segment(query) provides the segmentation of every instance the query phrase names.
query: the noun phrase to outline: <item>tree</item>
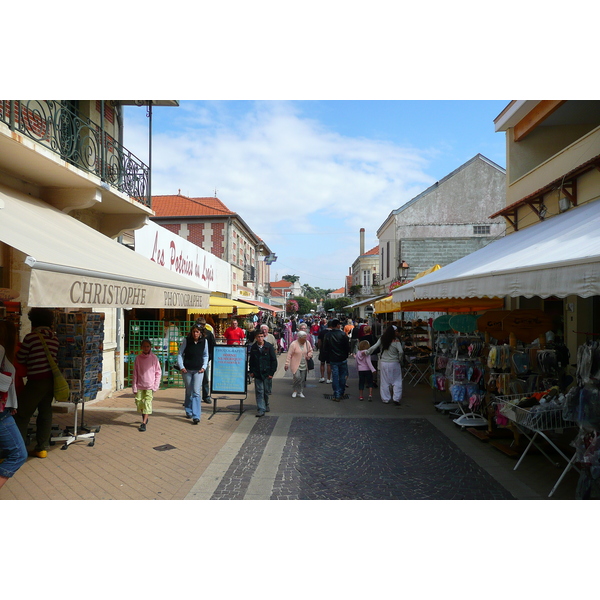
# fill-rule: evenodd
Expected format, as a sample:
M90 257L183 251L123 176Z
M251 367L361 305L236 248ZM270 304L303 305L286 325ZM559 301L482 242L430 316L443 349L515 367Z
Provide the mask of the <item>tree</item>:
M311 310L315 307L311 301L307 298L299 296L292 298L297 303L298 307L298 313L302 315L309 314Z
M327 311L333 308L335 312L343 312L346 306L352 303L352 299L345 297L341 297L343 298L327 299L324 303L324 310Z
M297 282L300 278L299 276L295 275L291 275L287 274L289 275L284 275L282 278L282 280L289 281L287 282L293 283Z

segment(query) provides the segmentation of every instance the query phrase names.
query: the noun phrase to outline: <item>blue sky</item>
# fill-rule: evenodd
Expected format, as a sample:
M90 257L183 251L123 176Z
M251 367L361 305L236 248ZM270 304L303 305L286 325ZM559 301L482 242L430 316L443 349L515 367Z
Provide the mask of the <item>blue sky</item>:
M443 101L398 100L254 101L201 101L181 100L178 108L156 107L153 113L153 195L181 193L193 197L215 195L240 216L279 258L271 267L272 279L288 274L300 275L300 282L327 289L340 288L359 251L359 229L364 226L367 251L377 245L376 232L388 214L479 153L505 168L504 134L494 132L493 119L503 110L509 100ZM125 113L125 146L146 162L148 158L148 121L145 108L129 107Z

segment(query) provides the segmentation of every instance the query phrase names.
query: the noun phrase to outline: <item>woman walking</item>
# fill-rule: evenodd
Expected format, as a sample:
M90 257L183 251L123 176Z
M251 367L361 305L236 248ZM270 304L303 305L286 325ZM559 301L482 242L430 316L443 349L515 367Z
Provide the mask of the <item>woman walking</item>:
M379 361L380 379L380 395L383 403L389 403L391 399L397 407L400 405L400 401L402 397L402 378L401 363L403 356L403 349L400 341L397 335L397 327L391 324L384 332L379 340L364 352L371 356L379 347L381 349Z
M298 338L292 342L288 350L285 366L284 367L285 371L291 370L292 374L292 398L297 396L304 398L303 390L307 375L308 369L307 360L313 357L313 350L311 345L307 338L307 332L302 330L298 332Z

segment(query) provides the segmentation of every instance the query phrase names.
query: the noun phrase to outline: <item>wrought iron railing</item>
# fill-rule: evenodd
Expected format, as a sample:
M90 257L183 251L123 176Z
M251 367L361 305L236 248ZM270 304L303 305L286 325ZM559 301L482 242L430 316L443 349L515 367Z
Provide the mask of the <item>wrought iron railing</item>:
M150 206L150 200L148 196L150 171L147 166L98 125L89 119L76 113L59 101L40 101L36 100L16 101L0 100L0 122L7 124L10 128L48 148L76 167L98 176L103 181L146 206Z

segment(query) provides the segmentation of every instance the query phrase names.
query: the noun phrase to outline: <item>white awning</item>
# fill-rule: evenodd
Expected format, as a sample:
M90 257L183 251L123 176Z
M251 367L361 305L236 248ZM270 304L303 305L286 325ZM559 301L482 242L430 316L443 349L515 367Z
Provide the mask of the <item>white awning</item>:
M394 302L433 298L517 297L540 297L576 295L582 297L600 295L600 201L593 201L495 241L485 247L393 292Z
M345 306L344 309L352 308L356 307L370 304L374 303L374 302L386 297L389 294L384 294L382 295L376 296L357 302L350 305Z
M28 305L50 307L135 308L203 308L209 305L210 292L180 275L162 267L68 215L41 201L0 185L0 241L27 254L26 264L31 266Z

